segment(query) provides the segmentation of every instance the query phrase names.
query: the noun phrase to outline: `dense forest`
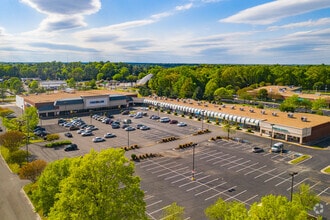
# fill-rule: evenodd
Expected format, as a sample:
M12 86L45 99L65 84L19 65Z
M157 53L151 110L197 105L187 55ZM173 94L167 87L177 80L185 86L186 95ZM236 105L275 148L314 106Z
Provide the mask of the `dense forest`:
M212 100L217 96L223 94L230 96L237 94L239 95L248 88L255 88L265 85L289 85L298 86L306 91L310 90L326 92L330 84L330 66L326 65L239 65L195 64L170 64L126 63L98 62L92 62L86 63L80 62L65 63L55 62L35 63L0 63L0 77L4 82L7 81L7 88L10 88L11 84L21 78L39 78L42 80L64 80L76 82L87 81L114 80L122 82L133 82L144 77L148 74L153 74L153 78L144 86L139 89L144 96L153 93L158 95L172 97L202 99ZM18 93L23 91L15 91Z

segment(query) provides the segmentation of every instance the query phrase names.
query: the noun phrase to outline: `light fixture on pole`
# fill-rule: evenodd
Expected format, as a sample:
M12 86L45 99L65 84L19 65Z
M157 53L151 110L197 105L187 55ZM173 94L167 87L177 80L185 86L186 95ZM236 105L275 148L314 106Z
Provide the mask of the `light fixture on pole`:
M203 132L203 126L204 114L204 110L202 110L201 113L201 117L202 125L201 126Z
M293 191L293 186L294 180L294 176L298 174L298 172L292 172L288 174L291 176L291 193L290 200L292 203Z

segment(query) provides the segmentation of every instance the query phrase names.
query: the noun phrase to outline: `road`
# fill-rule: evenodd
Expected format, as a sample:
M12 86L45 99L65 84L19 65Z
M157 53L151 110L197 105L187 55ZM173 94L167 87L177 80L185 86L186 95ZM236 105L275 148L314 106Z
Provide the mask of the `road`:
M28 199L24 195L22 187L30 181L20 180L18 176L10 172L7 166L2 157L0 159L0 184L1 182L0 189L0 215L2 220L33 220L40 219L38 215L34 212L30 204Z

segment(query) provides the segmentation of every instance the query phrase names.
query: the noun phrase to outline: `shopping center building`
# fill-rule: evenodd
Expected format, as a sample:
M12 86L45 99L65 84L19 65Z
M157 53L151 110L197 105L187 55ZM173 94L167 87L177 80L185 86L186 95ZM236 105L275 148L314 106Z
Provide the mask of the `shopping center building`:
M57 91L50 93L37 94L21 95L16 95L16 105L24 110L27 107L33 106L36 107L39 115L39 117L60 117L65 115L74 114L72 113L79 115L79 113L84 114L91 112L106 111L114 109L123 109L135 104L133 99L140 100L136 98L138 94L132 93L128 93L109 90L96 90L80 91L68 90L66 91Z
M324 139L330 137L330 117L304 113L287 113L272 109L260 109L255 106L233 105L228 104L222 105L217 105L204 102L200 102L192 100L178 99L172 99L157 97L151 97L144 99L145 105L152 106L167 111L175 112L179 115L183 114L195 117L201 117L208 120L221 123L224 119L245 129L250 129L261 136L266 135L276 139L284 140L301 144L308 143Z

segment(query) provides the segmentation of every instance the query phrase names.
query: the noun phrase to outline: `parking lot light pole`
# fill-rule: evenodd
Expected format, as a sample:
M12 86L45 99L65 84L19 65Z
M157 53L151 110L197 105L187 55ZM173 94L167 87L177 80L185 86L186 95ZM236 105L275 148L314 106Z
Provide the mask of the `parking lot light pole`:
M204 114L204 110L202 110L201 113L201 122L202 120L201 128L203 132L203 126Z
M275 124L270 124L271 126L271 132L270 145L270 149L272 147L273 141L273 128Z
M131 131L127 130L127 136L128 134L127 139L127 146L128 148L130 143L129 142L129 132Z
M194 160L195 154L195 143L193 146L193 160L192 164L193 162L192 167L192 176L191 180L194 181L195 179L195 158Z
M292 172L288 174L291 176L291 193L290 200L292 203L293 191L293 186L294 180L294 176L298 174L298 172Z

